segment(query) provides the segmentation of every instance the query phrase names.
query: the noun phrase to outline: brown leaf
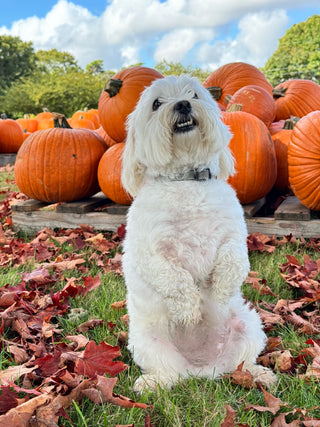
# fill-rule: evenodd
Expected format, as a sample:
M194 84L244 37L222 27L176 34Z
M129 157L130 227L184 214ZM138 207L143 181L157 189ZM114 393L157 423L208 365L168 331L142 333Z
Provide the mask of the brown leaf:
M28 355L26 351L22 348L18 346L14 345L10 345L9 344L8 349L11 354L13 354L15 362L18 364L22 364L28 360Z
M49 402L50 400L50 395L43 395L37 396L11 409L5 414L0 416L0 426L24 427L28 427L30 426L29 422L36 409Z
M226 404L225 406L226 410L226 416L222 422L220 426L221 427L234 427L235 425L235 423L234 419L235 419L236 412L230 405Z
M4 370L0 371L0 385L8 385L10 381L14 381L23 375L31 372L37 368L37 366L29 367L31 368L24 366L26 365L19 365L15 366L12 366Z
M104 320L100 319L91 319L79 325L77 328L78 331L81 332L85 333L86 332L90 329L92 329L97 326L102 326L104 322Z
M230 374L226 375L226 377L230 377L233 384L241 385L242 386L247 389L255 388L256 384L252 375L248 370L242 371L244 362L242 362L237 368L235 371Z
M116 378L109 378L97 375L97 379L96 388L87 389L82 392L95 403L97 404L109 402L122 407L129 408L135 407L143 409L150 407L151 406L146 404L137 402L124 396L113 393L113 389L118 379Z
M122 300L124 301L118 301L111 304L111 308L113 309L117 309L118 310L122 309L126 307L126 300Z
M84 348L88 343L89 341L84 335L80 334L78 335L72 335L66 336L66 338L76 344L74 351L76 351L80 349L80 348Z
M265 400L267 406L255 405L249 404L248 403L247 408L254 409L260 412L267 412L265 411L271 412L274 416L280 410L281 406L285 406L286 404L281 401L281 399L275 397L261 387L260 387L264 394Z

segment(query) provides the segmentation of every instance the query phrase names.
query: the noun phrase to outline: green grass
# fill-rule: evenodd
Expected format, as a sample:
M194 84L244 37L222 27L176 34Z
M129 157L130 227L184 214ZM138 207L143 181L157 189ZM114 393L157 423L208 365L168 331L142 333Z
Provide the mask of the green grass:
M213 381L205 379L191 378L176 385L172 390L158 389L152 393L137 398L132 391L134 382L140 374L138 367L134 364L128 350L122 345L122 361L128 365L128 369L118 375L118 381L113 392L153 406L149 411L152 425L158 427L219 426L226 415L225 404L230 405L236 412L236 423L242 423L254 427L270 426L274 417L271 413L245 409L248 404L265 405L263 393L257 389L247 390L231 383L229 378ZM125 299L125 288L123 278L111 273L105 273L90 258L94 251L92 248L86 248L84 255L88 269L86 275L95 276L101 272L101 285L85 297L77 297L70 300L71 310L64 316L58 318L58 327L63 329L63 336L77 334L77 325L93 318L106 320L102 326L98 326L84 334L98 343L104 341L116 346L119 333L127 329L120 317L127 312L123 309L119 311L111 308L111 303ZM288 245L275 249L272 254L250 253L251 270L258 272L260 278L266 279L267 284L277 296L262 296L248 284L243 285L244 296L255 303L263 300L274 303L280 298L286 299L295 298L295 290L290 289L280 274L279 265L287 261L286 254L292 254L302 261L303 253L308 253L312 259L319 259L319 254L311 250L300 250L297 246ZM101 427L131 424L134 423L135 427L145 426L146 411L137 408L127 409L110 404L96 405L88 399L81 400L66 410L72 422L61 418L60 423L67 427L76 426ZM281 412L289 412L291 408L306 409L309 417L320 418L319 399L319 382L313 381L305 382L296 375L292 376L278 372L278 382L271 393L287 404ZM305 341L310 337L298 334L294 328L288 325L279 325L269 335L281 336L283 347L297 353L306 346ZM29 260L25 265L1 267L0 286L8 284L14 285L20 282L22 272L34 270L36 263ZM0 362L2 370L10 365L7 352L3 348L0 353ZM81 277L81 273L77 268L64 273L64 277ZM63 244L60 253L76 252L71 245ZM82 308L81 314L78 319L71 315L78 308ZM106 322L115 322L115 330L109 331ZM66 283L62 282L56 286L62 286Z

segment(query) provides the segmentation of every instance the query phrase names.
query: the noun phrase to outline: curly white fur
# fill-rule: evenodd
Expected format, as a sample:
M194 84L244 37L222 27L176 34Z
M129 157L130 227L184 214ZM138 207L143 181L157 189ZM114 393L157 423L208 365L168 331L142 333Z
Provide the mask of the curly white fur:
M135 382L135 391L140 392L158 385L170 387L180 379L192 375L213 378L236 369L244 360L244 368L249 369L256 379L267 385L275 381L275 376L270 370L256 364L256 357L264 347L266 338L258 314L245 303L241 294L241 286L249 270L246 242L247 231L242 209L233 189L225 181L234 171L233 160L228 147L231 134L221 120L219 108L206 89L194 78L185 75L177 77L171 76L157 80L143 92L135 110L128 118L128 134L123 159L122 181L124 186L135 198L128 212L126 236L124 246L123 267L127 291L127 303L130 320L129 329L129 348L143 375ZM204 181L184 180L182 175L193 169L203 170L209 167L214 178Z

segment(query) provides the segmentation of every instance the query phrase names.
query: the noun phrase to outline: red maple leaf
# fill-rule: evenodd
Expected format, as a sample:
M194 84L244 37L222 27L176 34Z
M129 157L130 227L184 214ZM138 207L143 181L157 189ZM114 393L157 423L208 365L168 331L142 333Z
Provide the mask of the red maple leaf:
M87 345L84 351L82 356L76 361L74 372L81 375L85 375L90 378L98 375L102 375L106 373L112 376L114 376L123 371L128 367L121 361L113 361L113 359L121 356L120 350L118 346L112 346L102 341L98 346L94 341L90 341Z

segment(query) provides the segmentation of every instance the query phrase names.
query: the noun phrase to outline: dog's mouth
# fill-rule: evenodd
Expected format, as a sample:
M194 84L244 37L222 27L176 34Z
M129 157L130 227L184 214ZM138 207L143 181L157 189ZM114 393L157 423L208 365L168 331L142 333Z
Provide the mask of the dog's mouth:
M183 133L188 132L194 129L197 125L197 122L191 115L187 117L180 117L175 123L173 127L173 132L176 133Z

